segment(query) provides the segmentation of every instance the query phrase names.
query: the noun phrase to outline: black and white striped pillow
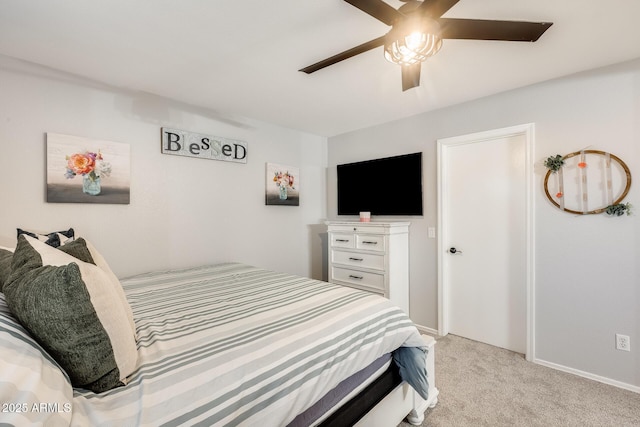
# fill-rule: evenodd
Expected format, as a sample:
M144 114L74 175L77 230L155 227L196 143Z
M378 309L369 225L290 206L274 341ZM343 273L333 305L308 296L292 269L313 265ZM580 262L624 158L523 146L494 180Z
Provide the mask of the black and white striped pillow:
M17 228L17 234L18 238L20 235L25 234L35 238L53 247L58 247L74 240L75 236L75 233L73 228L66 230L47 233L41 233L32 231L24 230L20 228Z

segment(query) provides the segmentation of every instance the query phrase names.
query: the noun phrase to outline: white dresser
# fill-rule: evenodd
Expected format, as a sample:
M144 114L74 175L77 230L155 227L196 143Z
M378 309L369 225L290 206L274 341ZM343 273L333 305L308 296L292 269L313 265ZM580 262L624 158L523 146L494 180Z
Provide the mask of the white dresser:
M328 227L329 255L328 265L330 282L344 285L379 294L389 299L409 314L409 222L350 222L330 221L326 223Z

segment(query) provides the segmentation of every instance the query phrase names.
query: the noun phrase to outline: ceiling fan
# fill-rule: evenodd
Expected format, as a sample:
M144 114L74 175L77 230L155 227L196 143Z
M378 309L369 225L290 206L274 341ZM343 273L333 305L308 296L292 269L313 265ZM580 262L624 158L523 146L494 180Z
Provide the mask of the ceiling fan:
M420 80L421 62L438 52L444 39L496 40L507 41L525 41L534 42L553 24L549 22L537 22L467 19L443 18L441 17L460 0L402 0L405 4L396 9L381 0L345 0L345 1L382 22L392 27L387 34L372 40L299 70L308 74L383 45L385 57L390 61L401 65L403 91L419 86Z

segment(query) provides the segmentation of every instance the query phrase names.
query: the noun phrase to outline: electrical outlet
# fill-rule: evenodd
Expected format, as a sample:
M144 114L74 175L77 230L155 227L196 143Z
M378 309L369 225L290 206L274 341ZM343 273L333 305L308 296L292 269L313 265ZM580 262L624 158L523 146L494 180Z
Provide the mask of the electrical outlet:
M616 349L619 350L626 351L630 351L630 337L625 335L617 334L616 335Z

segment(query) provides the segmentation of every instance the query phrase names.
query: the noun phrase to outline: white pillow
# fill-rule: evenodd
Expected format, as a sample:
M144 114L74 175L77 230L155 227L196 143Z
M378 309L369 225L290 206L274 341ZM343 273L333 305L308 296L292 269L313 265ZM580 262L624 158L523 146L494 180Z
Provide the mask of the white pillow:
M136 336L136 328L133 317L132 311L129 304L121 284L117 277L110 268L105 259L89 241L85 239L86 245L97 267L101 268L108 276L122 305L126 312L127 318L135 338Z

